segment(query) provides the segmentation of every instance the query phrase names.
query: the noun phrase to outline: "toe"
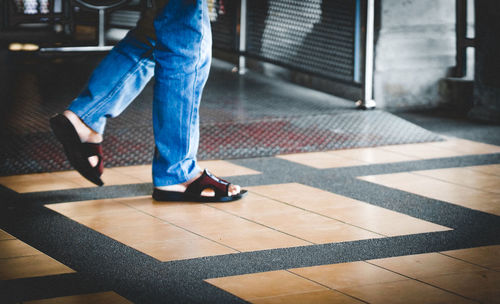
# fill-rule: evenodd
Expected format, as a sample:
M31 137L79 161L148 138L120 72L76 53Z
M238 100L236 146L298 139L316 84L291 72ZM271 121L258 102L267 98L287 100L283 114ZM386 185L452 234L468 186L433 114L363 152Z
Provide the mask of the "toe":
M241 190L241 187L238 185L230 185L229 190L229 192L231 196L239 194Z

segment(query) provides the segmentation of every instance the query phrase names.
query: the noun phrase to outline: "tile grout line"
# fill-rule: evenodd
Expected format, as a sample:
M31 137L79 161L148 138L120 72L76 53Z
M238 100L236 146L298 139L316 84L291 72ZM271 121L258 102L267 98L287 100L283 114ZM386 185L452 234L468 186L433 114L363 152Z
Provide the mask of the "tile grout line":
M364 303L370 303L366 301L351 295L321 283L314 280L301 275L294 272L289 269L284 269L284 271L288 272L294 275L324 287L328 289L339 293L354 299L360 301Z
M439 254L456 260L464 262L468 264L483 268L485 270L497 272L500 272L500 270L497 270L493 268L491 268L478 264L459 258L446 254L443 252L436 252ZM481 246L479 247L471 247L474 248L478 248L483 247Z
M363 261L363 262L379 268L393 273L402 276L406 278L432 287L460 297L469 300L473 301L477 303L481 303L479 300L467 297L463 295L457 293L432 284L426 282L416 278L413 278L409 276L378 265L368 261Z
M421 173L417 173L420 171L410 171L406 173L408 173L413 174L435 180L458 186L469 189L479 191L479 192L495 194L500 195L500 193L496 192L489 191L478 188L473 187L466 185L461 184L433 176L429 176ZM453 167L455 168L446 168L448 169L461 168L462 167L458 167ZM468 167L463 167L462 168L466 168ZM430 170L425 170L428 171L432 171ZM435 169L438 170L440 169ZM495 176L497 175L492 175Z
M254 192L253 193L255 194L265 198L270 199L285 205L301 210L333 220L362 230L379 235L386 238L392 236L382 234L382 233L377 232L349 223L317 212L309 209L307 209L293 205L279 199L273 198L272 197L261 194ZM362 202L365 203L367 202Z
M210 241L227 248L234 250L238 253L242 253L242 251L236 249L212 239L197 233L189 230L183 227L176 224L170 222L170 221L162 219L158 217L148 213L142 210L122 202L118 202L124 205L137 211L153 218L155 218L163 222L173 226L190 233L198 236L202 238ZM89 227L87 227L93 230L95 230ZM129 247L131 246L125 245ZM134 248L134 250L138 250L136 249ZM105 235L108 237L110 236Z

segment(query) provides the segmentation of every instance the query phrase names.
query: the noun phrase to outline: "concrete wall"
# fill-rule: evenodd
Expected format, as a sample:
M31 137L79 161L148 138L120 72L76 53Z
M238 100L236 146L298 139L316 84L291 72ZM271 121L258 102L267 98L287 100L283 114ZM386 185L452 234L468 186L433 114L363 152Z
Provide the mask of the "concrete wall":
M439 88L439 82L450 74L455 62L455 0L380 0L380 26L376 40L375 51L374 96L378 107L389 108L429 108L444 102L440 95Z

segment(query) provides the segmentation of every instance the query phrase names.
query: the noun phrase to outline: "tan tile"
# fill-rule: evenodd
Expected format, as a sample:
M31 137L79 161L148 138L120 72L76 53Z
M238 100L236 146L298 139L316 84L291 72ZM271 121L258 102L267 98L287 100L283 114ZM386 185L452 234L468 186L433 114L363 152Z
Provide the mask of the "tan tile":
M323 215L340 220L340 221L386 236L392 236L450 230L450 228L439 225L387 209L365 203L355 204L351 207L344 208L326 209L319 211Z
M448 251L443 252L443 254L450 256L475 264L485 267L494 269L500 267L500 245L494 245L492 246L487 246L472 248L456 250Z
M413 303L417 304L424 303L429 303L442 304L447 303L451 304L460 303L476 303L475 301L471 301L451 293L417 281L411 280L402 280L402 281L379 283L369 285L347 288L342 288L341 291L347 294L365 301L369 303L379 303L383 304L396 303Z
M500 295L500 272L492 271L484 271L480 272L469 272L449 274L445 275L419 278L420 280L427 283L463 296L480 301L484 303L499 303Z
M339 290L345 288L360 286L379 283L399 281L407 279L402 276L376 266L363 262L352 262L348 263L326 265L292 269L290 269L291 272L334 289Z
M1 184L19 193L35 192L44 191L49 191L65 189L78 188L78 184L75 184L72 180L63 178L58 178L56 173L39 173L37 174L32 174L20 175L4 177L0 177L0 184Z
M500 193L500 176L497 176L473 170L467 167L460 168L453 168L418 171L413 172L416 174L422 175L430 177L447 182L481 190ZM463 178L466 176L468 178Z
M140 212L141 211L130 210L132 211L128 211L113 213L107 213L92 215L72 217L72 219L92 229L98 230L102 229L106 229L116 227L128 227L149 225L153 225L163 223L161 220Z
M350 241L364 239L377 238L381 236L365 230L316 214L305 211L299 209L294 212L267 215L267 214L260 215L255 215L254 219L258 222L280 231L308 241L317 244L336 242Z
M264 214L269 215L279 214L302 210L292 206L288 205L284 203L267 198L254 193L255 192L250 192L245 198L244 200L240 200L226 204L222 204L218 203L208 204L212 207L242 217L246 218L253 219L260 216Z
M487 192L438 180L425 176L409 173L399 173L397 174L380 175L360 177L361 179L389 187L412 193L430 198L447 202L473 209L500 215L500 211L498 207L500 200L500 195L496 193ZM397 181L397 177L401 177L401 181Z
M123 297L114 292L103 292L99 293L85 294L80 295L68 296L38 300L22 302L28 304L80 304L84 303L101 304L121 304L132 303Z
M330 290L324 290L326 291L321 291L302 293L297 293L286 295L273 297L263 298L259 298L251 300L251 303L258 304L288 304L292 303L311 304L327 304L331 303L340 304L351 304L364 303L353 298L336 291Z
M449 140L441 142L437 142L431 143L431 145L439 148L462 152L465 154L483 154L500 153L500 146L498 146L477 142L463 139L455 138L450 138Z
M39 254L30 256L4 259L0 259L0 280L7 280L52 275L75 272L73 270L44 254Z
M382 149L410 157L413 157L419 159L426 159L441 158L461 156L469 154L461 151L450 149L446 149L438 145L434 145L434 143L420 143L416 144L412 144L394 145L381 147Z
M104 229L100 229L99 232L124 244L131 246L147 242L158 242L181 239L196 239L200 237L197 235L180 228L174 226L166 223L157 223L159 224L125 227L112 227Z
M269 228L265 228L260 230L252 230L240 231L236 229L232 230L227 229L216 232L205 233L204 235L209 238L239 251L244 252L263 250L311 245L311 243Z
M284 270L275 271L242 275L210 279L206 280L209 283L241 298L248 301L269 297L304 293L308 292L323 291L328 290L325 287L295 275Z
M178 220L172 220L171 222L190 231L206 236L213 234L218 234L226 232L250 233L262 230L267 228L257 223L228 214L219 214L215 216L200 218L191 217L193 218L185 218Z
M15 239L15 237L6 232L5 231L0 229L0 241L3 240L10 240Z
M103 199L101 200L97 200L74 202L45 205L48 208L64 215L68 217L72 217L85 216L96 215L108 213L129 212L133 210L129 207L125 205L120 203L118 199Z
M415 160L415 157L408 156L397 153L380 148L360 148L358 149L338 150L330 153L337 156L358 160L370 164L386 163L408 161Z
M207 161L199 161L199 167L206 169L213 174L217 176L223 177L227 177L245 175L250 175L261 174L261 172L248 168L238 165L232 163L227 161L219 160L211 160Z
M285 184L277 184L253 187L249 187L249 191L282 202L301 208L314 211L321 210L327 208L335 208L350 207L358 201L320 189L296 183L287 183Z
M115 172L133 177L139 180L144 183L151 183L152 181L152 166L150 165L135 165L137 166L115 167L113 169Z
M35 255L41 254L41 252L21 241L16 239L12 240L6 240L0 241L0 259L6 258L10 258Z
M477 171L488 174L498 176L500 176L500 164L495 164L491 165L487 165L475 166L467 167L472 170Z
M310 153L299 153L297 154L279 155L275 157L283 159L293 162L318 169L336 168L343 167L355 166L366 165L366 162L359 160L338 156L328 152L314 152Z
M435 276L454 273L469 272L475 272L484 270L485 269L438 253L428 253L426 254L422 254L396 257L372 260L368 261L371 263L409 277L414 278L418 278L426 276Z
M142 243L130 246L161 261L169 261L187 259L228 254L233 253L237 253L237 251L201 237L186 239L176 239L159 242L152 242Z

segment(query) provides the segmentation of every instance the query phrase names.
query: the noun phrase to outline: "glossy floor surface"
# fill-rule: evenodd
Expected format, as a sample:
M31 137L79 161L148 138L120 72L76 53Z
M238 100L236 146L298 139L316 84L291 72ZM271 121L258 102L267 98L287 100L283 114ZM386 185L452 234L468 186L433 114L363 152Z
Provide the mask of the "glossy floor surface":
M113 166L104 170L105 187L94 187L73 171L2 174L0 184L0 302L55 303L350 303L500 303L500 143L495 140L499 126L485 126L478 123L407 113L400 115L421 125L410 125L433 140L409 143L402 136L392 142L366 147L335 149L304 153L287 153L264 157L205 160L200 163L220 176L248 189L249 195L242 200L230 203L155 202L151 197L152 187L149 165ZM263 78L269 85L245 91L245 78L241 78L241 87L237 89L248 102L248 107L239 109L246 115L225 122L250 120L249 115L263 115L266 102L265 94L274 95L280 89L282 102L266 100L274 112L285 114L292 111L300 123L300 114L327 111L349 113L352 103L288 84L293 89L287 93L278 81ZM229 101L218 103L209 92L213 113L224 113ZM363 112L367 118L379 115L401 119L382 111ZM206 89L224 96L223 85ZM293 111L286 107L288 96L294 103ZM322 106L308 111L308 102ZM446 131L432 133L423 128ZM49 112L41 103L40 109Z

